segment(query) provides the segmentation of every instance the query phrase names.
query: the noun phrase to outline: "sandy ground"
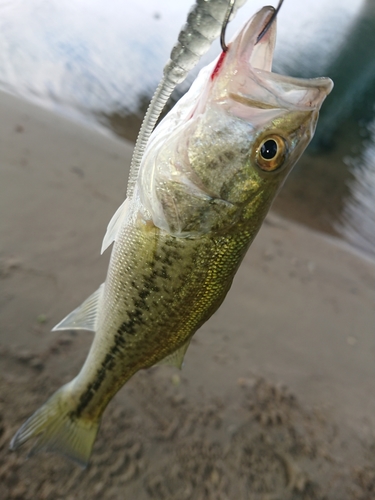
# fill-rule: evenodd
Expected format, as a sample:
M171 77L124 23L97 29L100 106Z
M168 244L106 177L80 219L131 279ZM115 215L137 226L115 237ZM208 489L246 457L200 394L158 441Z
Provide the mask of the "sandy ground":
M138 373L114 399L105 414L90 466L85 471L55 455L44 454L26 460L27 446L16 453L8 452L9 440L20 424L55 390L78 372L92 339L90 332L48 332L60 320L103 282L109 255L98 256L107 222L124 197L132 144L99 135L3 93L0 97L0 286L0 499L41 500L118 499L202 500L375 499L375 370L374 263L342 244L271 214L249 252L222 307L196 335L187 354L182 372L168 367L158 367Z

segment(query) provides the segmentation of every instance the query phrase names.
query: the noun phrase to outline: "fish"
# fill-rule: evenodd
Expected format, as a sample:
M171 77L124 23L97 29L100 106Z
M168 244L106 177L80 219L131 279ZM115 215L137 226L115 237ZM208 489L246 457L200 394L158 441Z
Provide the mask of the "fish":
M217 59L201 71L191 88L154 130L144 152L132 195L126 198L109 223L102 247L102 252L114 243L106 279L96 292L55 327L53 331L81 329L92 330L95 334L89 353L79 374L55 393L20 427L9 445L14 451L31 438L37 438L30 454L44 450L59 452L84 467L88 464L104 410L117 392L137 372L161 363L181 367L192 337L220 306L228 292L238 268L287 176L307 146L314 133L321 105L334 85L329 78L300 79L272 73L272 63L276 37L276 22L257 43L258 36L274 11L273 7L264 7L247 22Z

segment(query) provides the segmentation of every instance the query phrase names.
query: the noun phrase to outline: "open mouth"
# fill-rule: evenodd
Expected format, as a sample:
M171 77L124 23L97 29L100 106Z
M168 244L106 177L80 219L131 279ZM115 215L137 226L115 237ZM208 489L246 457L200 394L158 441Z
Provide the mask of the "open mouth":
M225 61L234 68L236 76L232 79L230 93L241 95L244 100L251 102L264 103L263 108L283 108L305 110L319 109L324 99L330 92L333 86L332 81L328 78L320 78L306 79L280 75L272 72L272 65L276 40L276 18L272 23L262 38L258 41L259 36L275 11L273 7L268 6L263 8L251 18L235 36L230 45Z

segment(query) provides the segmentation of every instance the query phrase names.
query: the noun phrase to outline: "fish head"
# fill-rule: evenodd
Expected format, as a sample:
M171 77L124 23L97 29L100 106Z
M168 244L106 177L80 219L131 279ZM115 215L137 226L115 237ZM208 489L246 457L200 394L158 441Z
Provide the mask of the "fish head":
M264 7L245 25L228 45L228 49L211 65L203 69L191 88L154 132L144 157L143 168L141 172L143 200L150 210L155 224L179 236L192 236L234 224L240 219L256 220L256 225L260 225L280 187L310 141L314 133L321 104L334 86L329 78L302 79L272 73L272 65L276 36L276 20L272 23L267 32L258 40L260 34L274 12L274 7Z
M209 90L202 96L195 111L205 117L203 126L216 129L216 134L212 134L210 138L220 152L220 141L223 151L236 151L237 160L233 169L221 168L223 184L220 191L227 201L234 203L248 199L248 195L253 196L263 189L267 189L270 196L274 196L313 137L322 103L333 87L332 81L328 78L301 79L272 73L272 67L276 38L276 18L263 37L258 40L260 34L274 12L274 7L264 7L236 34L228 46L228 50L218 58L209 78ZM232 193L224 191L229 182L233 186ZM248 180L244 183L237 182L239 172L242 178ZM213 127L215 122L224 124L220 132L219 126ZM226 115L227 126L224 119L218 119L221 114ZM235 175L230 180L231 173Z

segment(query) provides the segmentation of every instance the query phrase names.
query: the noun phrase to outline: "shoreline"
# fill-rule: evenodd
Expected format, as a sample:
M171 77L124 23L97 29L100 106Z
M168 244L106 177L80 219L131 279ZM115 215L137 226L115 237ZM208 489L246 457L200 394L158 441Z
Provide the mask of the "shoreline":
M319 152L309 153L309 148L292 171L274 202L271 211L281 217L343 242L353 249L357 249L363 255L375 261L375 252L371 250L371 242L367 241L364 247L359 244L355 245L353 239L345 238L345 230L351 231L350 227L344 228L340 211L346 183L352 176L342 169L341 159L345 154L341 147L334 147L331 151L324 153L318 162ZM60 118L64 121L71 123L83 128L90 133L97 134L113 140L127 143L133 147L143 118L143 114L137 113L126 115L116 114L107 116L101 114L93 116L82 114L73 108L65 107L59 107L55 111L49 102L37 98L31 100L5 89L0 89L0 101L7 97L25 106L48 113L56 119ZM357 130L348 132L348 124L342 133L351 141L351 134L355 134L355 141L358 141ZM324 178L331 169L334 173ZM303 190L305 199L300 199ZM337 176L341 178L337 186ZM344 181L343 176L349 177Z

